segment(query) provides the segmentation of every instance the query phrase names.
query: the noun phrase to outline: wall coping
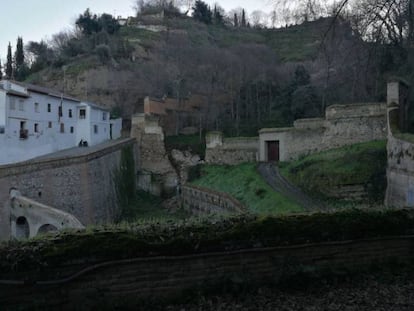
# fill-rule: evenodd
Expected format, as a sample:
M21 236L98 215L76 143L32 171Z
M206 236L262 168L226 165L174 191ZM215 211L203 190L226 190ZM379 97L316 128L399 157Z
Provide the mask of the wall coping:
M18 175L31 172L59 167L69 166L74 164L83 163L89 162L93 160L114 152L122 147L136 143L135 138L127 138L116 141L109 146L105 146L98 150L94 150L90 152L75 156L58 156L52 159L48 158L46 159L30 160L22 162L11 164L4 165L0 166L0 178L14 175Z

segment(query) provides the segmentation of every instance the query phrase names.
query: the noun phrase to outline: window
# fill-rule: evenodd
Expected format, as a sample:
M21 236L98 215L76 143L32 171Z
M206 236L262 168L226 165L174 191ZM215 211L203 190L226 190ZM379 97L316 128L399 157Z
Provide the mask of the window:
M52 122L50 120L48 123L48 128L52 128Z
M64 127L64 123L61 123L60 126L60 133L64 133L65 132Z
M49 102L47 105L47 112L49 112L50 114L51 110L51 105Z
M37 103L34 103L34 109L36 113L39 113L39 103L35 102Z
M70 109L69 108L68 113L69 118L72 118L72 109Z
M79 118L81 119L85 119L86 117L86 110L84 109L80 109L79 112Z
M74 127L72 125L70 128L70 133L74 133Z
M40 124L36 123L34 125L34 131L35 133L39 133L39 125Z
M4 134L5 132L5 126L0 126L0 134Z
M102 120L105 121L107 119L107 115L106 112L103 112L102 116Z
M16 110L16 103L15 98L10 98L10 110Z
M97 134L98 132L98 125L94 125L94 133Z
M59 106L58 111L58 116L61 117L63 116L62 107L63 106Z
M24 103L23 99L20 99L19 102L19 111L24 111Z

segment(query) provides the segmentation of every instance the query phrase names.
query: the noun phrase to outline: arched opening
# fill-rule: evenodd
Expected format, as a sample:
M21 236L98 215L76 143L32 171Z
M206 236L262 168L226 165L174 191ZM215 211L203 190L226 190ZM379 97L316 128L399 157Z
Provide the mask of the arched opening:
M39 229L37 234L45 234L45 233L58 231L58 229L54 226L50 224L46 224L42 225Z
M27 220L25 217L21 216L16 219L16 237L17 239L28 238L30 233L29 225Z

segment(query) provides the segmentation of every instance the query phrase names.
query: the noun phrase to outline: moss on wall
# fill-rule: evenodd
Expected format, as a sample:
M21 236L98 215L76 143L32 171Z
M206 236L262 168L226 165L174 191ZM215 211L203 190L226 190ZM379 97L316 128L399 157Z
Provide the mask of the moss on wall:
M133 202L134 202L136 198L136 181L135 168L134 151L133 146L129 145L122 148L121 151L121 157L119 167L114 173L114 180L116 188L118 202L120 209L118 220L128 218L132 211L130 210L134 208Z

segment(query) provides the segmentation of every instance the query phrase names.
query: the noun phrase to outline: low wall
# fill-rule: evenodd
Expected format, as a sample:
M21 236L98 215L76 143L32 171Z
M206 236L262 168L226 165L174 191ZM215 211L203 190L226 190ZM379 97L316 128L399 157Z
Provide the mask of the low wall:
M79 156L48 158L43 160L31 161L10 165L0 166L0 202L7 202L10 188L15 187L25 196L43 204L48 205L71 214L77 218L85 225L112 221L116 215L118 205L114 180L114 172L119 169L122 149L129 146L135 154L135 139L126 139L113 142L100 148L90 147L91 149L81 149L84 151L92 150ZM3 203L0 207L0 228L7 225L8 221L6 207ZM7 234L0 230L0 239L7 239Z
M213 190L192 185L186 185L182 187L181 196L182 203L184 208L195 214L221 214L238 213L242 213L246 210L244 206L237 200L231 196L225 193L218 192Z
M374 265L390 263L396 264L412 262L413 258L414 236L383 238L338 242L310 244L282 247L248 249L213 253L193 254L182 256L170 256L130 259L100 263L88 266L85 262L62 265L54 271L34 271L23 274L2 275L0 282L0 305L5 309L32 308L72 310L81 308L103 307L108 308L134 306L141 302L152 300L158 302L164 299L183 297L194 294L199 290L218 289L225 284L259 286L267 283L274 284L290 276L311 271L316 275L326 272L343 272L362 271Z
M223 138L222 132L209 132L206 137L206 147L205 162L212 164L237 165L238 164L248 162L255 162L257 161L259 141L258 137L247 137L227 138Z

